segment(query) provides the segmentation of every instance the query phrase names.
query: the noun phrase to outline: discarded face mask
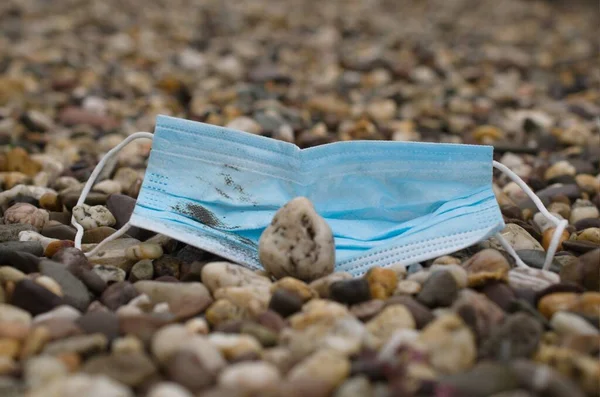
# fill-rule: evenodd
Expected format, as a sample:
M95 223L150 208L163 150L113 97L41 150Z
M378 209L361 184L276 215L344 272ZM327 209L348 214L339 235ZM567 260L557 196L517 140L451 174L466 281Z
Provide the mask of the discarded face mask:
M140 138L154 139L144 180L132 216L127 224L86 255L94 255L106 242L123 236L131 225L160 233L254 269L262 268L257 254L259 238L279 208L295 197L306 196L331 227L335 240L336 270L361 275L371 267L416 263L463 249L495 235L520 266L526 266L499 233L505 225L492 188L492 166L500 169L523 188L544 215L557 226L548 251L544 270L549 267L567 222L554 217L521 179L505 166L492 160L493 147L489 146L382 141L358 141L338 142L301 150L293 144L226 128L159 115L154 134L143 132L132 134L100 160L84 189L77 205L82 204L106 162L130 141ZM72 223L78 230L74 245L80 248L83 229L73 217Z

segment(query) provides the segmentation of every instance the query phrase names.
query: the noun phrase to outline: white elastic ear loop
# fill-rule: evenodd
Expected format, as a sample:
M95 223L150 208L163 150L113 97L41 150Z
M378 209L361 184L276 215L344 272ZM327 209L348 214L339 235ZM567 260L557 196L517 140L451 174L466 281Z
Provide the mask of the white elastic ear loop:
M79 206L83 204L105 164L125 146L132 141L137 139L144 138L153 139L153 134L148 132L136 132L125 139L119 144L106 153L97 165L93 171L85 185L75 206ZM129 221L115 233L104 240L91 251L85 254L87 256L91 256L97 252L99 248L106 243L115 239L123 235L131 227ZM74 242L74 246L79 249L81 249L81 241L84 233L84 229L77 221L73 215L70 222L77 230Z
M568 225L568 221L559 219L550 213L542 202L523 180L514 172L504 165L496 161L493 161L493 166L503 172L523 190L530 198L534 203L540 212L556 226L554 233L547 251L545 260L542 269L547 270L549 269L557 249L560 242L560 238L563 232ZM499 232L497 237L502 245L506 250L510 254L514 257L518 266L524 267L528 267L519 257L515 251Z

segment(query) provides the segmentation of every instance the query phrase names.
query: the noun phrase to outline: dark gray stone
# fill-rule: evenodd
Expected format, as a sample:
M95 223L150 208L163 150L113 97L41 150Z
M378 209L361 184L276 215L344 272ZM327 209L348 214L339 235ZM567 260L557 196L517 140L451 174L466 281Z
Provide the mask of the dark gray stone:
M24 279L16 283L11 300L11 304L29 312L34 316L52 310L52 309L65 303L63 299L42 286L29 279Z
M86 313L77 319L76 323L84 332L89 334L96 333L103 333L109 340L113 340L119 336L119 317L114 313L106 311L94 311Z
M15 268L27 274L37 272L39 269L39 263L41 259L40 257L24 252L12 251L6 251L0 254L0 266L10 266Z
M539 250L528 249L526 250L522 250L516 251L519 256L525 264L535 268L542 269L545 260L546 252ZM553 260L550 267L550 271L559 272L560 270L560 263L555 260Z
M543 327L541 323L531 316L522 312L508 316L504 322L497 328L493 330L489 338L483 342L480 352L480 357L500 360L506 360L516 358L529 358L535 353L543 333Z
M85 285L71 273L67 269L63 264L48 260L42 260L40 263L40 271L41 273L54 279L61 287L64 295L63 298L66 303L76 308L82 312L86 310L90 303L90 298L89 293Z
M269 309L279 314L284 317L287 317L301 310L303 303L302 299L294 293L280 289L277 289L273 294L269 303Z
M107 307L111 310L115 311L120 307L126 304L138 295L138 293L132 284L128 282L124 281L125 282L118 282L108 286L102 294L100 301Z
M9 241L0 243L0 257L7 252L19 252L28 253L39 257L43 256L44 250L42 244L38 241Z
M352 279L337 281L330 285L330 298L333 300L350 305L361 303L371 299L371 295L369 285L367 280L363 278L356 278Z
M423 285L421 290L417 296L417 301L430 308L450 306L457 296L459 288L454 276L448 271L436 271L429 276Z
M47 237L52 238L63 240L69 240L73 241L76 235L76 231L73 227L66 225L54 225L48 226L43 228L41 232L42 235Z
M440 384L449 386L457 392L457 395L473 397L487 397L499 393L516 389L519 387L519 380L515 372L510 366L497 363L487 362L483 362L466 372L444 377L440 380Z

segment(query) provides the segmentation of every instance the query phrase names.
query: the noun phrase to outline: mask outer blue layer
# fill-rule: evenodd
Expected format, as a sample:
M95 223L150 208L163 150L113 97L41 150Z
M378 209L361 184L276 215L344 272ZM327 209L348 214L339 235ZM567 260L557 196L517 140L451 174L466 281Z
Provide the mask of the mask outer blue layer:
M290 143L216 126L165 116L158 116L148 167L130 223L135 226L157 232L255 269L261 268L258 256L258 243L262 232L270 223L276 211L294 197L305 196L313 203L317 212L326 219L334 234L336 249L336 271L347 271L355 275L364 274L370 267L415 263L459 250L488 238L505 227L492 188L492 146L380 141L353 141L332 143L303 150Z

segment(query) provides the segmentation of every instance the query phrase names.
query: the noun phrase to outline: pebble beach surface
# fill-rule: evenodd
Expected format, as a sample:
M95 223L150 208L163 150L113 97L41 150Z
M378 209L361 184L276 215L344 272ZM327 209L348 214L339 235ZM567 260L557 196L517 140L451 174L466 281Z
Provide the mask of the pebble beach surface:
M582 1L419 1L353 0L311 1L73 0L2 0L0 10L0 397L65 397L229 397L598 397L600 388L600 81L597 3ZM336 141L360 139L485 144L494 146L496 158L525 180L554 215L569 222L549 271L540 271L554 230L521 189L504 175L494 173L494 190L507 227L501 233L530 268L518 268L496 239L422 263L371 269L361 278L335 271L332 232L308 200L298 197L280 210L258 245L265 271L253 271L162 235L134 227L90 258L74 247L73 215L85 230L82 249L86 252L128 222L140 189L151 144L141 139L130 144L107 166L83 206L76 206L83 185L102 156L134 131L152 131L158 113L239 129L308 147ZM296 252L287 251L281 239L297 240Z

